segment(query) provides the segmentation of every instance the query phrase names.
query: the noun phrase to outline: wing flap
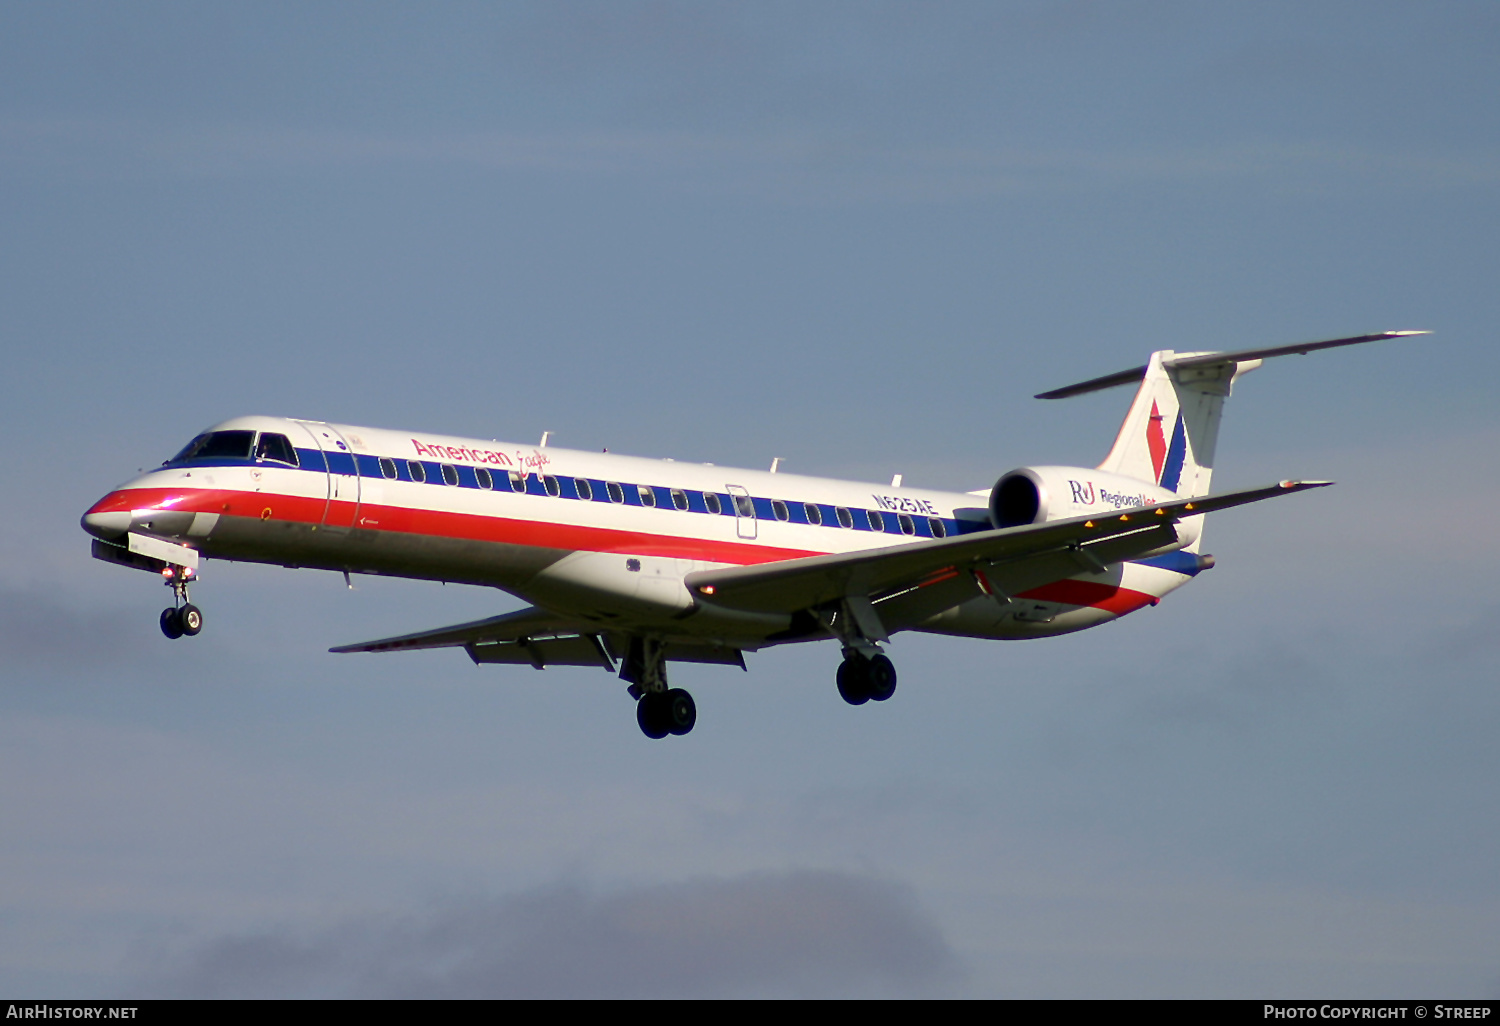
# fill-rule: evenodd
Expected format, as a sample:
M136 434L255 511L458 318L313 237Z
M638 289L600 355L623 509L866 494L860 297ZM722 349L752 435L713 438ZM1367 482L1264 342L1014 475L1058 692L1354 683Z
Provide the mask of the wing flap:
M597 634L547 638L524 638L514 641L489 641L470 643L464 646L470 657L477 664L505 664L530 665L539 670L552 665L598 667L613 671L616 663Z

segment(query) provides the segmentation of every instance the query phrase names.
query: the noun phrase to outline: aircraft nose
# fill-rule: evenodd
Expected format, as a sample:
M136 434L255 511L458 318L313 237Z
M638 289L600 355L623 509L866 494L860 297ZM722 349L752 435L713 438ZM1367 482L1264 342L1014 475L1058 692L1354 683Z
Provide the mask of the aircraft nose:
M115 539L128 532L133 518L129 511L91 511L82 516L81 525L86 532L102 539Z

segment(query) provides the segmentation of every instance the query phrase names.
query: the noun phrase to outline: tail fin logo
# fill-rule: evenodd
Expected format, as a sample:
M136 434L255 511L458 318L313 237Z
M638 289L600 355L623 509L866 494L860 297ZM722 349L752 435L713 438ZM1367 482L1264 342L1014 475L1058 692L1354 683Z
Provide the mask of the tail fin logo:
M1180 410L1176 416L1171 439L1169 446L1163 427L1164 416L1160 413L1157 403L1153 400L1146 431L1146 441L1152 464L1155 481L1161 486L1173 491L1178 489L1186 453L1185 425Z
M1153 400L1146 433L1147 444L1153 468L1153 479L1160 484L1167 445L1162 425L1163 418L1158 408L1157 403Z

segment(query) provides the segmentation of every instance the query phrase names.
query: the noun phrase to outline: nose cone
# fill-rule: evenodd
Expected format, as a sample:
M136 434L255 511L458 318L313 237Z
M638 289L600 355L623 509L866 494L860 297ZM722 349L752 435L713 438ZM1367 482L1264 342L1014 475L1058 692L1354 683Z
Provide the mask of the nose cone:
M129 531L133 516L129 510L99 510L99 503L82 517L81 525L86 532L98 538L107 540L119 538Z

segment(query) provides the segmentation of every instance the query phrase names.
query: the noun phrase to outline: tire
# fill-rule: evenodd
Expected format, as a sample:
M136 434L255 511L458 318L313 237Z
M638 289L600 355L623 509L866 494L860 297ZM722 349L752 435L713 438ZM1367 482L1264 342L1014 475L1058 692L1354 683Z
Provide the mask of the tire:
M662 707L664 713L663 720L670 734L679 736L689 734L696 722L696 708L695 703L689 692L683 689L671 689L666 693Z
M637 718L639 727L645 736L654 740L666 737L669 731L665 723L666 717L663 713L664 696L648 692L637 701Z
M175 640L181 637L184 631L176 608L167 608L162 611L160 618L160 627L163 634L169 639Z
M870 662L866 678L869 697L875 701L884 702L893 695L897 684L897 674L891 661L885 655L876 655Z
M869 663L861 657L845 657L837 672L837 685L839 693L845 702L851 705L861 705L869 700L868 675Z
M196 606L186 603L177 613L181 631L185 636L195 636L201 631L203 624L202 612Z

